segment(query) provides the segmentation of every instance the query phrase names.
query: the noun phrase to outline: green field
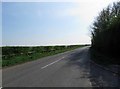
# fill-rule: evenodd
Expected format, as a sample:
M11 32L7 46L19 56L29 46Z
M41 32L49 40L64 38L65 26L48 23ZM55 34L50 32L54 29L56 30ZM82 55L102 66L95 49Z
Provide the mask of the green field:
M84 45L72 45L68 46L42 46L30 47L10 46L2 47L2 67L6 67L11 66L22 63L38 59L43 57L52 55L60 53L71 50L76 49L76 48L86 46Z

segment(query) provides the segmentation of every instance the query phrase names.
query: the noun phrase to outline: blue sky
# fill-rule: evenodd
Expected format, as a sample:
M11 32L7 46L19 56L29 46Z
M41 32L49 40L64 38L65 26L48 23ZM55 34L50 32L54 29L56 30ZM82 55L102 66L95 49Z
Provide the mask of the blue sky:
M60 45L87 44L89 43L90 45L90 36L89 27L92 23L95 17L100 11L104 7L109 4L109 2L103 3L102 1L100 6L100 3L96 3L96 5L92 5L95 3L91 2L84 2L80 3L74 2L2 2L2 45L26 45Z
M0 3L0 46L2 46L2 3Z

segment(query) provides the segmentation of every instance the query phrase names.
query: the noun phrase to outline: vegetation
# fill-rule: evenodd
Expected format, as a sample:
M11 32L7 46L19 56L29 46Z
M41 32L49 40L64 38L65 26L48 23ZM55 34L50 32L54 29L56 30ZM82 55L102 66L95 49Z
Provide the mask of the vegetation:
M99 58L95 61L100 61L108 63L108 60L110 64L120 64L120 1L119 1L115 3L114 3L110 7L110 5L106 8L101 11L99 15L96 19L93 24L91 34L92 32L92 47L91 47L92 56L96 54L96 52L107 57L110 57L106 59L107 58Z
M0 69L2 66L1 67L2 64L2 47L0 47Z
M10 46L2 47L2 67L9 66L17 64L22 63L29 61L30 61L43 57L52 55L63 52L74 49L80 47L85 46L83 45L72 45L70 46L45 46L29 47L24 47L16 46L18 47L13 46L13 47Z

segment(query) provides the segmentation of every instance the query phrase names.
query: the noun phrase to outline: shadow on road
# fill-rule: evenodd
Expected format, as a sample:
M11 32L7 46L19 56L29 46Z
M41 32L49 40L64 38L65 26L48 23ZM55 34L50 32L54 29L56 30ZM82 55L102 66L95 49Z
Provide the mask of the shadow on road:
M76 66L80 71L80 75L82 76L78 77L81 79L82 78L89 78L91 82L92 86L97 87L120 87L120 78L116 75L110 72L111 71L104 70L90 62L90 57L89 48L87 48L82 50L81 50L78 52L71 54L71 56L69 56L68 66Z

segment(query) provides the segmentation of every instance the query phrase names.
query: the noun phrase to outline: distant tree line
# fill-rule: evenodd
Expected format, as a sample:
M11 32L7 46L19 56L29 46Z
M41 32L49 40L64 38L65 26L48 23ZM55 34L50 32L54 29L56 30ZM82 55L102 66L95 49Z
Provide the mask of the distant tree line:
M110 5L106 8L101 11L98 16L94 22L92 26L92 32L91 30L92 38L92 45L91 47L100 53L101 53L107 56L112 57L117 59L113 61L119 61L120 63L120 1L117 2L115 2L111 5Z

